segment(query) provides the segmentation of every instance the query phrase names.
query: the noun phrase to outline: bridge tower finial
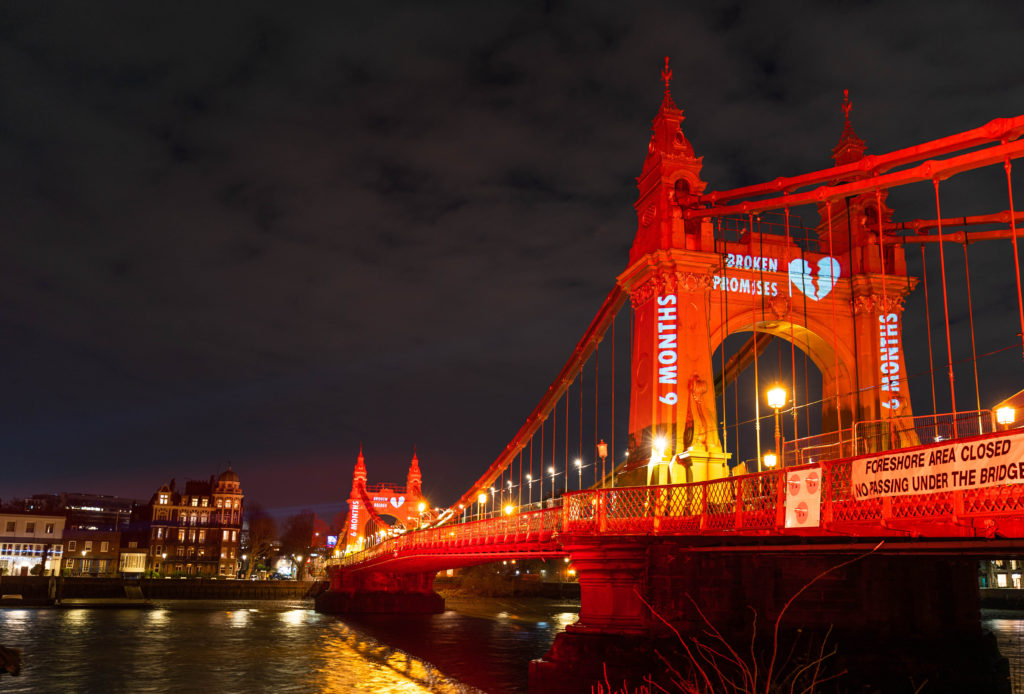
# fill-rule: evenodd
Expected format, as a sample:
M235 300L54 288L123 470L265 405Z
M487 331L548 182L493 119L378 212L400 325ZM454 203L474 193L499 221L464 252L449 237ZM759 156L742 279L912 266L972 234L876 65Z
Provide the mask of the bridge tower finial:
M415 444L414 451L407 478L407 493L417 495L421 495L422 478L422 474L419 467L419 463Z
M635 204L639 222L637 234L630 253L630 263L651 252L671 248L694 247L684 239L684 232L695 232L700 223L688 223L681 219L681 206L691 203L693 196L701 194L707 185L700 177L702 158L696 156L694 149L682 131L681 124L685 119L684 113L673 101L669 86L674 74L667 56L660 72L665 94L652 124L648 152L640 175L637 180L639 196Z
M861 160L867 148L866 144L855 132L850 121L850 112L852 108L852 103L849 98L849 89L844 89L842 107L844 115L844 126L838 143L832 151L832 157L836 165L842 165Z
M362 442L360 442L359 452L353 475L353 490L361 486L365 486L367 479L367 469L365 464L365 460L363 452Z

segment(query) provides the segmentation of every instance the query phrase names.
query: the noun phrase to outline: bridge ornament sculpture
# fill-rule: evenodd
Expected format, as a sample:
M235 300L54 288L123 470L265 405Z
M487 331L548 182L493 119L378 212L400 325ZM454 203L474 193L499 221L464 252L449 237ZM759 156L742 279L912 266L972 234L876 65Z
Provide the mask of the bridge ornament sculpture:
M873 157L851 127L849 95L844 93L844 126L829 169L728 191L706 193L699 158L682 131L683 113L672 101L667 59L663 95L638 183L637 231L626 267L560 373L504 450L458 500L426 528L398 533L342 557L331 572L331 590L318 597L317 608L327 612L443 610L432 584L436 571L507 559L568 557L582 587L579 620L558 636L547 657L531 664L531 691L585 691L596 681L660 669L651 646L672 632L700 631L709 621L740 634L753 607L763 627L786 614L786 629L812 631L835 628L841 647L869 643L878 650L931 649L934 661L903 664L899 677L927 677L970 688L990 647L979 630L976 559L1024 550L1024 433L982 407L958 412L947 292L946 245L963 245L968 301L970 294L967 242L1004 239L1012 253L1020 334L1013 343L1024 353L1024 300L1021 295L1017 227L1024 214L1013 210L1012 161L1024 155L1024 116L994 120L981 128ZM911 411L902 307L920 282L929 293L925 247L939 247L950 413L938 413L930 336L933 414ZM726 387L751 363L758 380L759 357L773 337L788 344L792 402L782 423L775 406L777 468L761 472L760 410L756 414L756 472L738 465L742 418L726 406ZM984 215L943 218L941 182L988 166L1005 171L1008 209ZM624 457L615 456L615 330L617 314L630 307L630 393ZM889 190L924 183L935 218L895 222ZM821 372L821 398L797 402L797 353ZM584 372L593 363L593 463L584 461ZM862 646L850 654L852 684L888 673ZM611 401L601 404L599 344L610 336ZM922 278L909 276L905 245L920 245ZM724 340L743 331L753 336L726 364ZM821 220L805 229L793 212L810 206ZM569 461L571 433L579 433L575 470ZM569 410L573 386L580 402L578 419ZM611 445L598 441L602 415ZM814 583L805 600L786 602ZM972 361L978 381L971 314ZM822 431L808 431L817 417Z

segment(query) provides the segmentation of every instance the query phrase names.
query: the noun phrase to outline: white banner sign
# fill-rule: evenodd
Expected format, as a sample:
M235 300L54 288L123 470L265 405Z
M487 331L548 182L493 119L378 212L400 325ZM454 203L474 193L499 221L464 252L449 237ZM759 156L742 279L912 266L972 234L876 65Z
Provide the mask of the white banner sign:
M854 499L863 500L886 496L897 496L983 488L998 485L1024 482L1024 431L1018 430L1001 436L972 441L941 444L904 451L893 451L884 455L853 460L851 477Z

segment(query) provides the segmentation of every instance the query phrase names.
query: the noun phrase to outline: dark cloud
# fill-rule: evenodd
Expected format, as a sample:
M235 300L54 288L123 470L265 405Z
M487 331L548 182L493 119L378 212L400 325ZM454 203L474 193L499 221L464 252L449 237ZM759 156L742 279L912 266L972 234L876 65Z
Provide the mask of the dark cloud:
M1021 7L948 3L706 3L702 5L559 2L295 7L273 2L227 6L25 5L0 9L0 209L4 214L0 354L6 366L0 430L7 473L0 497L70 488L144 497L169 477L204 476L232 460L248 491L266 505L332 502L346 496L355 452L364 441L374 480L402 479L413 444L418 443L427 487L448 502L500 451L554 376L623 266L633 236L635 183L662 88L658 72L665 54L673 59L673 95L689 116L683 128L705 162L704 178L720 189L825 167L841 129L841 89L852 89L855 126L874 153L888 151L1024 112L1024 77L1017 49ZM1001 311L1012 310L992 273L977 272L971 285ZM929 215L911 207L899 217Z

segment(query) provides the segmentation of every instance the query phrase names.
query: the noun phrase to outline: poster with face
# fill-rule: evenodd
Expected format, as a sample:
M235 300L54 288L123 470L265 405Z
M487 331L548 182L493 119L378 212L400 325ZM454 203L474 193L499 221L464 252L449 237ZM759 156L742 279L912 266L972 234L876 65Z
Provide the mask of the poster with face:
M821 484L822 476L820 467L798 470L787 472L786 498L785 505L785 528L812 528L820 526Z

